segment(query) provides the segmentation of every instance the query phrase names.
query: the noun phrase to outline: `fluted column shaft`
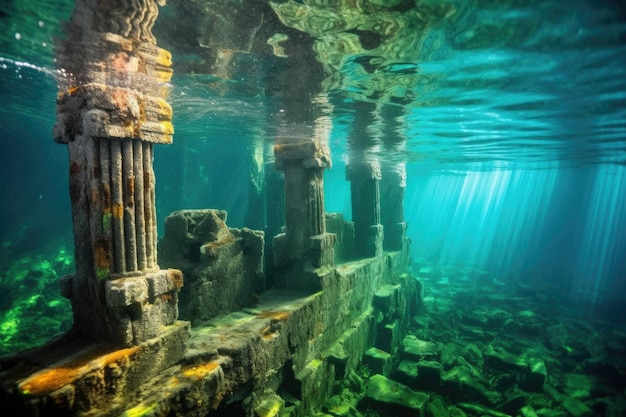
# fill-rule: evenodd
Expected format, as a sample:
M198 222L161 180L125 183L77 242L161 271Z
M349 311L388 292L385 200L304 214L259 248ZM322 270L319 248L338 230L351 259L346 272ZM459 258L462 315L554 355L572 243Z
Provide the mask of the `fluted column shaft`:
M158 13L154 0L138 0L130 3L102 0L82 0L77 2L72 20L67 26L67 38L57 49L57 63L67 76L67 84L62 86L57 101L57 121L54 131L56 142L68 144L70 163L70 194L72 205L77 273L62 280L62 292L72 301L75 330L94 337L111 340L127 345L136 344L159 334L162 325L172 324L177 318L177 293L182 285L182 274L176 270L160 271L157 262L157 243L153 147L154 143L171 143L173 132L171 121L172 111L166 100L169 92L167 84L171 77L171 54L156 46L151 30Z

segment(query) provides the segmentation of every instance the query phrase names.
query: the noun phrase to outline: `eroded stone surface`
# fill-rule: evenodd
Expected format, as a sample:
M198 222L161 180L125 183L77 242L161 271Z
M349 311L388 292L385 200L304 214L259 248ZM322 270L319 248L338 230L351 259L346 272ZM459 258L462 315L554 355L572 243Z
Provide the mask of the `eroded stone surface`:
M427 394L420 392L413 391L404 385L387 378L381 375L375 375L369 379L365 399L366 404L375 406L381 404L392 406L404 415L409 416L423 416L425 408L429 398Z
M254 305L258 300L259 294L266 288L263 270L263 233L245 228L241 229L229 228L226 224L227 215L225 211L206 209L204 210L185 210L174 212L165 219L165 236L159 243L159 260L160 264L178 268L185 274L185 285L180 294L180 310L181 318L197 322L208 320L216 316Z

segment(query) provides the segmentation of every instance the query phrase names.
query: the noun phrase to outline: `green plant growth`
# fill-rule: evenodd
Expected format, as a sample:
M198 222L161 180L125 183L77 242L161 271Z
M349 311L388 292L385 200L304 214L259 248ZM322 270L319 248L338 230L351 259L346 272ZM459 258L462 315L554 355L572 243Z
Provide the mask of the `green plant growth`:
M4 268L0 272L0 290L2 295L0 299L0 355L6 354L40 345L59 333L68 330L71 324L71 310L69 302L60 295L59 278L74 271L73 255L65 247L57 247L50 253L27 254L4 264Z

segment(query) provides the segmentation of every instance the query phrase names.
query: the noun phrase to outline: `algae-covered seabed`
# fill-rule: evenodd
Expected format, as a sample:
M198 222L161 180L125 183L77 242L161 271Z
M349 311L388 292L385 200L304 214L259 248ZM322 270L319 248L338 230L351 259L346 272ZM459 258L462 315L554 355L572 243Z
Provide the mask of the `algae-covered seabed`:
M623 416L626 409L626 328L606 318L591 318L580 304L567 302L567 289L550 284L529 286L522 283L505 283L483 271L474 268L432 264L418 258L412 267L416 275L424 284L424 310L413 318L411 328L399 347L399 361L394 364L388 378L382 377L378 368L381 356L389 355L372 347L366 354L361 367L326 404L325 411L332 416L380 416L425 415L432 417L481 416L504 417L508 416L543 417L570 416Z
M69 330L72 322L71 310L69 301L61 296L59 281L61 277L74 272L73 250L57 242L49 242L41 252L31 253L26 252L18 253L12 249L11 242L3 242L0 257L0 355L6 354L41 345L57 334Z

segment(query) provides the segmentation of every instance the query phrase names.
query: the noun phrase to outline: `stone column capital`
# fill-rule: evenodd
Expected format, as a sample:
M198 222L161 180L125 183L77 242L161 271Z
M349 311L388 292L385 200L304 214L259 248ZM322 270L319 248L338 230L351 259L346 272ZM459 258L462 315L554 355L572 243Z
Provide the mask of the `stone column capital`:
M275 165L277 169L284 169L286 164L294 164L306 169L315 168L327 168L331 166L330 152L327 144L320 141L301 141L303 142L284 143L274 145L274 153L276 160Z

